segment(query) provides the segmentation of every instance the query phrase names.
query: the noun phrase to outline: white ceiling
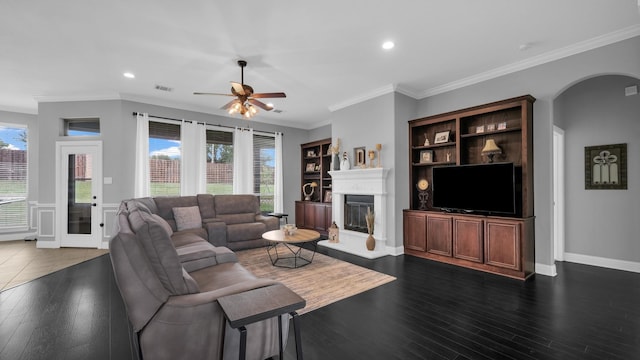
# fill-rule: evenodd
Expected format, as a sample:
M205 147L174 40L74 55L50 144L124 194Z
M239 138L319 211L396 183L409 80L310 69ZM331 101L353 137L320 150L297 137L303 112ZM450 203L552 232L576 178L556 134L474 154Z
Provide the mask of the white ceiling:
M613 42L640 35L640 0L397 0L393 1L337 0L314 1L286 0L205 1L135 0L1 0L0 5L0 109L36 114L38 101L97 99L127 99L221 115L227 114L219 108L230 99L222 96L194 96L193 91L226 93L230 91L229 81L241 81L237 59L248 60L244 81L258 92L286 92L288 98L272 100L279 113L261 111L255 120L310 129L329 122L331 111L394 90L418 99L478 81ZM397 46L389 52L380 48L384 40L393 40ZM171 93L155 90L156 84L172 88ZM128 71L136 74L136 79L125 79L122 74Z

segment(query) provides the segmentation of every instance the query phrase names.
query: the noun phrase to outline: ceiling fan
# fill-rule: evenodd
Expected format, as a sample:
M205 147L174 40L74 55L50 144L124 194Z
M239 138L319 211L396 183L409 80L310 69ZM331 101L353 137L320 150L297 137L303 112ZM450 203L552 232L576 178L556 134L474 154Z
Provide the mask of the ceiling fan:
M212 93L202 92L194 92L194 95L210 95L233 96L237 97L220 108L228 111L230 114L239 113L247 118L250 118L258 112L256 106L269 112L274 107L257 100L259 98L285 98L286 94L282 92L266 93L255 93L252 87L244 83L244 73L243 71L247 64L246 60L238 60L237 62L241 69L241 83L231 81L231 94Z

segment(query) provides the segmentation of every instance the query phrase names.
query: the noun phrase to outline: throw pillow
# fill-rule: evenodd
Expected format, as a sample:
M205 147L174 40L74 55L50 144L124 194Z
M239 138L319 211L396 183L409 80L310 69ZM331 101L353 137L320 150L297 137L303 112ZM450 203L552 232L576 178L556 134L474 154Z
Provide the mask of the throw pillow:
M198 228L202 227L202 222L201 217L198 206L194 206L190 207L177 207L172 209L176 223L177 230L180 231L188 229Z

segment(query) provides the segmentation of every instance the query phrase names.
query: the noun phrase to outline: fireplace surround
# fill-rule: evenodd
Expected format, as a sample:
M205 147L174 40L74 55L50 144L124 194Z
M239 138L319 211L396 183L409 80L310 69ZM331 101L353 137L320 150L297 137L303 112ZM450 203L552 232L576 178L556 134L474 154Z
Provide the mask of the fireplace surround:
M320 245L371 259L381 257L389 254L386 246L388 217L392 213L388 210L386 180L390 169L378 168L367 168L336 171L329 172L332 178L332 208L333 218L339 228L339 243L330 243L326 241L319 241ZM345 227L345 202L346 195L358 195L357 199L361 200L360 194L373 197L373 206L371 210L375 212L374 231L373 235L376 240L376 248L372 251L367 250L365 243L367 236L366 223L364 232L350 230Z

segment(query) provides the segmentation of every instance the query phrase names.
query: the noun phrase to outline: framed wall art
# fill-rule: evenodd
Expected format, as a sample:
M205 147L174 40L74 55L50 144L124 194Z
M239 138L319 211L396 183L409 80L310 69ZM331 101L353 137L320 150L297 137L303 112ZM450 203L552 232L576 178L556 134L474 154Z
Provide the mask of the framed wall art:
M627 143L622 144L602 145L585 147L585 189L627 189Z

